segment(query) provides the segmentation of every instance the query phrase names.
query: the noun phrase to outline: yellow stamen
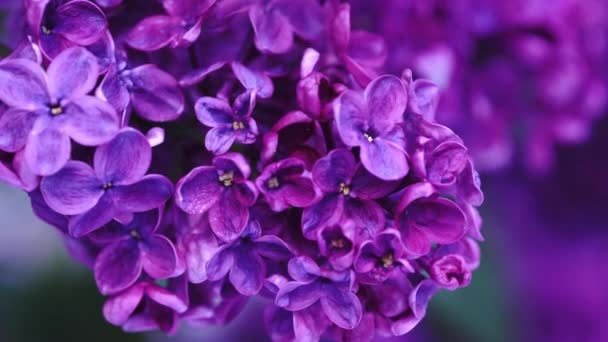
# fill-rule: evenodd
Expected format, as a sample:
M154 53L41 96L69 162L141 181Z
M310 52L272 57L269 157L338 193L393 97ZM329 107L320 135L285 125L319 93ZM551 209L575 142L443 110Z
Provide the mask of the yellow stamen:
M273 189L279 187L279 185L280 185L278 180L277 177L271 177L267 182L267 184L268 188Z
M340 189L339 192L344 195L346 196L349 195L350 191L349 185L348 187L344 182L340 182L339 187L340 185Z
M51 114L56 115L58 115L63 113L63 108L61 106L57 105L52 107L51 108Z
M233 124L233 129L235 130L244 129L245 127L244 123L240 121L234 121Z
M389 268L393 265L394 261L393 255L391 253L387 253L389 254L384 255L381 260L382 262L382 266L385 268Z
M340 249L345 247L345 243L344 239L340 238L335 239L331 240L331 246L335 248L340 248Z
M232 185L233 183L233 178L234 174L231 170L230 172L224 173L223 174L219 176L219 181L223 183L223 185L227 187Z
M372 141L373 143L374 138L370 135L367 133L362 134L364 135L364 136L367 140L367 141L371 143Z

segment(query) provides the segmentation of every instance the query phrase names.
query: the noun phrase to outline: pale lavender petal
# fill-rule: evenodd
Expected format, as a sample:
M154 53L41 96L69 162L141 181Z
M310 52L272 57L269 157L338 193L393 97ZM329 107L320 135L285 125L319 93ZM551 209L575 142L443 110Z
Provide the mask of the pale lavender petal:
M243 295L250 296L257 294L261 290L265 276L266 268L264 263L260 256L251 249L247 248L245 249L241 248L234 252L234 263L230 271L229 278L236 290Z
M369 84L365 91L365 99L367 104L371 126L379 132L384 132L390 130L395 124L403 121L403 115L407 104L408 96L403 82L397 76L381 76Z
M403 148L381 138L377 138L372 143L366 143L361 146L360 156L361 162L369 172L378 177L385 180L397 180L406 176L409 171L409 166L407 158Z
M109 142L97 148L94 157L94 167L98 178L106 182L112 182L113 185L131 184L141 179L146 173L150 165L152 156L152 150L145 136L136 129L126 128L121 131Z
M160 69L154 65L148 64L132 69L129 74L129 79L133 85L130 87L132 103L134 108L138 115L148 120L156 122L162 122L174 120L180 116L184 109L184 97L175 78L171 75Z
M249 10L249 15L255 35L255 44L258 49L263 52L278 53L283 53L288 51L293 44L293 33L288 21L277 10L270 8L266 8L262 5L255 5Z
M44 107L49 100L49 95L47 89L47 79L45 74L39 65L32 61L24 59L14 59L0 62L0 101L12 107L31 110Z
M381 68L385 62L388 52L387 44L382 36L366 31L351 31L350 40L348 48L348 56L362 65L374 68Z
M130 185L117 186L110 189L111 195L118 209L129 212L141 212L161 207L171 196L173 192L173 184L165 176L151 174L144 177L139 181Z
M102 185L101 181L97 179L91 167L85 163L78 161L69 161L61 170L54 174L43 178L40 185L41 192L45 200L49 207L61 214L68 215L73 215L80 214L94 207L103 195Z
M299 256L291 259L288 264L288 271L290 276L294 279L300 282L310 282L316 279L320 274L321 270L314 260L307 256Z
M141 257L141 263L146 273L154 279L162 279L171 276L175 271L177 263L177 255L174 247L170 240L164 236L155 234L140 243Z
M0 149L9 152L15 152L23 148L25 145L36 120L42 113L33 111L10 108L2 113L0 113Z
M289 282L282 286L277 295L275 301L276 305L290 311L298 311L309 307L319 300L324 294L321 284L315 281L311 283Z
M214 281L220 279L227 275L229 271L233 266L234 262L234 256L230 245L224 245L218 249L213 256L208 262L206 267L208 279Z
M297 311L293 313L293 328L296 335L304 341L318 341L329 325L330 323L323 311L320 304L316 303L303 310Z
M89 1L84 1L79 0L72 1L58 7L56 20L57 24L53 29L53 31L80 45L88 45L93 43L99 39L104 33L108 26L105 15L99 8Z
M219 180L219 176L216 169L212 167L197 167L179 181L176 187L175 200L177 205L186 212L192 214L199 214L205 212L219 200L221 194L224 190L222 185Z
M114 203L110 195L106 195L101 197L97 204L88 211L82 214L71 217L68 228L71 235L75 237L81 237L101 227L111 221L116 214L116 211Z
M119 126L119 121L118 116L114 108L108 103L92 96L83 96L65 106L65 113L56 118L62 123L63 131L74 140L79 143L86 146L96 146L109 141L118 132Z
M352 330L358 325L362 317L362 306L358 297L354 293L341 291L334 287L329 287L324 291L325 296L322 297L320 301L324 312L331 321L338 326L344 329Z
M126 109L130 102L130 95L125 82L118 73L116 65L112 65L103 79L97 91L96 95L109 103L120 113Z
M140 253L136 240L130 239L112 244L103 249L95 261L94 270L96 283L101 293L106 295L116 293L125 289L132 285L140 276L142 269L142 264L140 258Z
M195 104L195 109L198 120L205 125L209 127L217 127L224 126L228 124L232 125L233 119L232 108L227 102L221 99L210 97L201 97Z
M253 70L237 62L233 62L231 65L234 73L237 78L243 86L247 89L251 90L255 90L257 96L262 98L266 98L271 97L274 91L274 87L272 81L268 76L261 72L256 70Z
M36 174L44 176L53 174L63 167L69 159L71 150L70 140L68 136L57 130L52 128L48 128L36 134L34 133L30 134L25 148L25 159L30 169Z
M415 113L423 116L427 121L432 122L434 119L436 110L439 104L440 90L437 85L430 81L422 79L418 79L410 85L409 94L410 97L409 108Z
M112 297L105 302L103 308L103 315L107 321L115 325L123 325L133 313L143 298L144 294L144 287L139 284L133 286L127 290L117 295Z
M146 288L146 293L149 298L155 302L178 313L184 313L187 309L187 305L181 297L165 288L155 285L151 285Z
M215 154L222 154L227 152L230 148L234 142L236 137L234 130L230 127L214 127L206 134L205 141L205 148L209 151Z
M334 110L337 129L343 142L349 146L357 146L366 141L364 135L369 130L369 118L365 104L359 95L353 91L345 90L334 102Z
M49 88L52 99L57 102L77 98L87 94L93 89L96 84L99 73L99 67L95 56L83 47L72 47L60 53L50 64L47 70Z

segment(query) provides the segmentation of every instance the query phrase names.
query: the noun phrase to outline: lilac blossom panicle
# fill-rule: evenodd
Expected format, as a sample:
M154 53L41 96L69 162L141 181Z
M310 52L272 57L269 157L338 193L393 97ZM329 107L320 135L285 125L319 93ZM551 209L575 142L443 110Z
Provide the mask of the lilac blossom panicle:
M336 0L229 0L215 1L27 0L9 16L20 28L12 53L0 62L0 179L29 193L34 214L57 230L72 257L91 269L100 292L107 298L102 310L106 320L128 332L159 330L173 335L182 321L197 326L226 324L236 318L253 295L267 303L264 315L268 334L273 341L368 340L407 334L424 318L428 303L439 289L455 290L467 286L480 261L481 219L477 211L484 198L466 142L434 118L447 114L439 99L443 84L415 78L406 65L393 69L393 36L360 28L350 4Z

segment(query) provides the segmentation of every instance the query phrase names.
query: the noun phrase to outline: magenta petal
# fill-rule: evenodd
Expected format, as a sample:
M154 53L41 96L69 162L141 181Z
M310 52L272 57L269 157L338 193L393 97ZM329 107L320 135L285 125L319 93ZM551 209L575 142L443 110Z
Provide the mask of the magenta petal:
M218 280L224 277L229 271L233 267L234 261L234 256L230 245L224 245L218 249L208 262L206 267L207 269L207 275L209 279L213 281Z
M248 207L254 205L256 201L258 195L258 191L253 182L247 181L243 183L234 186L234 190L236 193L236 197L239 202L244 206Z
M387 195L396 190L400 183L399 181L389 181L383 180L373 175L360 164L356 168L355 174L351 182L351 192L354 197L365 199L379 199Z
M263 52L277 53L282 53L287 52L293 43L293 33L288 21L276 9L267 9L260 5L255 5L249 10L249 15L255 35L255 44L258 49Z
M150 165L152 156L152 150L145 136L136 129L126 128L119 133L109 142L97 148L94 157L94 166L97 177L106 182L110 182L114 185L130 184L139 180L144 176Z
M318 233L322 228L336 223L341 217L343 212L344 198L338 194L334 194L325 197L319 202L304 208L302 215L301 226L302 224L302 231L305 237L312 240L316 239Z
M358 297L354 293L341 291L334 287L328 287L325 292L325 296L321 298L320 302L325 313L332 322L341 328L351 330L357 326L361 320L362 316L362 306Z
M31 110L43 107L49 100L49 95L47 89L47 78L40 66L32 61L24 59L14 59L3 61L0 65L0 101L9 106L18 108Z
M81 45L89 45L100 39L107 28L107 24L106 17L100 9L89 1L78 1L72 1L61 6L57 10L57 25L54 30L68 39Z
M387 45L383 37L379 35L366 31L351 31L351 37L348 48L348 56L366 67L378 68L382 67L386 59L388 51Z
M408 96L403 81L395 76L381 76L370 83L365 91L365 97L367 104L371 126L381 133L389 130L397 123L403 121L403 115L407 104Z
M219 176L216 169L208 166L200 167L194 169L180 180L176 186L175 197L176 204L187 213L192 214L199 214L205 212L219 200L220 196L224 189L219 180Z
M326 316L323 312L320 304L316 303L305 309L293 313L293 328L296 336L300 337L306 341L319 341L321 336L326 330L330 323Z
M124 290L133 284L141 274L142 268L142 264L140 260L140 252L136 241L132 239L127 239L110 245L103 249L95 261L94 270L96 283L101 293L106 295L115 293Z
M259 255L255 253L251 249L247 248L248 249L240 249L234 253L234 263L230 271L229 278L236 290L243 295L250 296L257 294L262 287L265 276L266 270L265 264Z
M25 158L29 167L35 174L43 176L53 174L63 167L70 158L71 147L69 137L56 129L48 128L38 133L34 133L30 134L25 148Z
M184 30L180 22L180 18L167 16L150 16L139 22L129 33L126 40L128 45L135 49L145 51L154 51L166 46L180 35Z
M230 148L234 142L236 137L234 130L230 127L213 127L207 134L205 138L205 148L209 151L215 154L222 154L227 152Z
M163 236L154 234L140 243L141 257L141 261L143 268L148 275L155 279L167 278L173 274L176 268L177 262L177 257L175 249L170 240Z
M466 217L461 209L453 202L449 200L441 198L433 199L420 199L411 204L407 210L407 215L411 223L418 229L422 231L431 241L443 244L447 244L455 242L463 236L465 232Z
M162 122L174 120L180 116L184 109L184 97L175 78L171 75L160 69L154 65L148 64L132 69L129 74L129 79L132 83L131 92L131 97L133 106L138 115L148 120L156 122Z
M366 110L366 106L359 95L355 91L345 90L334 102L334 110L337 129L343 142L349 146L357 146L363 142L365 138L363 135L369 129L368 116Z
M284 0L280 1L277 1L277 8L287 19L292 28L298 35L307 40L312 40L318 36L323 30L323 17L322 8L318 1L314 0L303 0L297 1Z
M103 307L103 315L107 321L115 325L123 325L133 313L143 298L144 294L144 287L138 284L119 294L112 297L106 301Z
M68 228L71 235L75 237L81 237L97 229L111 221L117 213L113 202L111 196L107 195L103 195L96 205L88 211L82 214L71 217Z
M141 212L158 208L164 204L171 196L173 192L173 185L165 176L151 174L144 177L139 181L130 185L118 186L110 189L111 195L116 205L121 211L136 212Z
M314 202L316 198L316 194L315 187L311 179L303 177L298 177L290 180L283 185L282 192L285 197L286 202L295 207L304 208L310 205Z
M385 213L381 206L373 200L369 200L347 199L344 204L344 217L352 220L356 227L363 230L366 235L375 236L376 233L384 229L385 221Z
M242 205L238 200L234 191L223 191L222 195L220 195L219 201L209 209L209 223L211 228L218 238L224 241L232 241L240 236L249 220L249 212L248 208Z
M210 7L216 3L216 0L173 0L171 1L163 1L163 5L166 11L173 16L185 18L198 16L206 12Z
M61 170L54 174L43 178L40 185L41 192L45 200L49 207L61 214L68 215L74 215L82 213L90 209L95 206L104 193L101 187L102 183L96 177L90 166L85 163L78 161L69 161Z
M96 57L83 47L72 47L61 52L50 64L47 70L49 88L53 101L60 101L72 99L88 94L94 87L97 81L99 72L99 68Z
M277 295L275 301L276 305L290 311L298 311L309 307L319 300L323 296L322 287L318 282L315 281L311 283L289 282L282 286Z
M361 162L369 172L378 177L385 180L397 180L403 178L409 171L409 164L403 149L392 142L380 138L376 138L373 142L362 144L360 154Z
M401 229L403 245L407 251L415 256L421 256L429 253L431 246L431 242L424 232L414 227L410 227L405 229Z
M79 143L86 146L96 146L104 143L110 140L115 135L119 128L119 123L118 116L114 108L108 103L92 96L83 96L65 106L65 114L57 118L63 122L63 128L66 134Z
M340 183L349 184L355 169L356 162L354 157L350 151L346 149L337 149L332 151L326 156L318 160L314 165L312 171L313 179L316 185L324 192L338 192L340 189Z
M232 124L233 120L232 108L230 106L227 102L221 99L210 97L201 97L195 104L195 109L198 120L205 125L209 127L217 127Z
M338 54L342 54L346 52L350 38L350 34L351 30L350 25L350 4L346 3L342 3L336 8L336 12L330 26L331 30L330 31L332 43L335 49Z
M178 313L184 313L187 309L187 304L185 303L183 298L168 290L164 288L160 287L156 285L146 287L146 293L149 298L155 302Z
M23 110L11 108L0 114L0 149L9 152L15 152L23 148L34 125L34 123L41 113L28 110Z

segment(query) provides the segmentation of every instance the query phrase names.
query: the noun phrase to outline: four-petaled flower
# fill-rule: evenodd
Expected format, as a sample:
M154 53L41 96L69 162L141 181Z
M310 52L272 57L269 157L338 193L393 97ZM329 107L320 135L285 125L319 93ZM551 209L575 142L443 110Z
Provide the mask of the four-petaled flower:
M306 171L304 162L297 158L288 158L266 166L256 181L257 187L264 196L273 211L281 211L286 209L291 206L298 207L306 207L314 202L317 197L317 191L310 177L306 175Z
M415 272L409 261L405 260L406 255L399 232L394 229L387 229L377 234L374 240L366 240L361 246L356 256L354 263L354 268L360 281L367 284L378 284L384 282L394 271Z

